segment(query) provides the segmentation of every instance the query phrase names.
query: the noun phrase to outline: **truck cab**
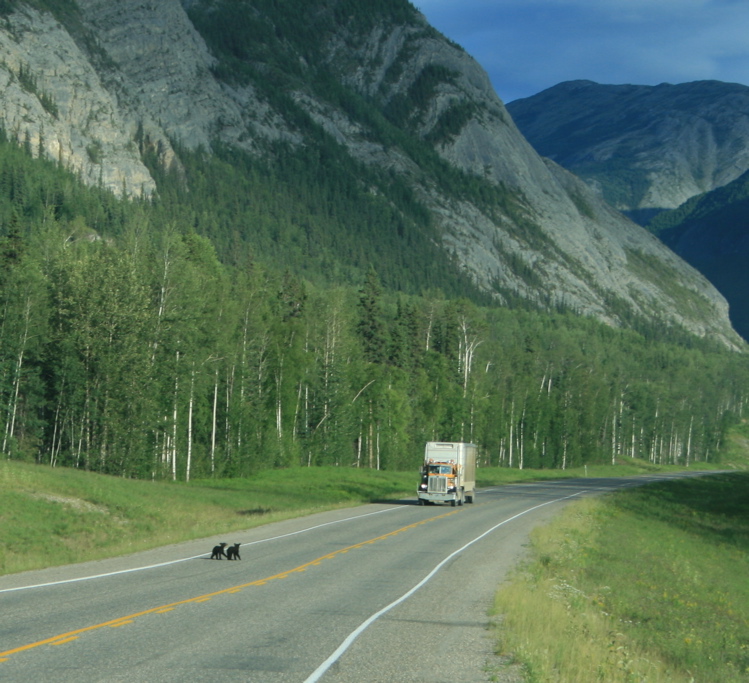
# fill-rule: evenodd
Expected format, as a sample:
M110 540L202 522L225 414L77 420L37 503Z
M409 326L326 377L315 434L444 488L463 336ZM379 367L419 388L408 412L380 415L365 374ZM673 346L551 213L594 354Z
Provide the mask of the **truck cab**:
M475 462L476 446L469 444L446 442L428 442L426 448L424 464L421 471L421 481L417 490L418 504L422 505L448 501L452 505L463 505L463 502L472 502L475 494Z

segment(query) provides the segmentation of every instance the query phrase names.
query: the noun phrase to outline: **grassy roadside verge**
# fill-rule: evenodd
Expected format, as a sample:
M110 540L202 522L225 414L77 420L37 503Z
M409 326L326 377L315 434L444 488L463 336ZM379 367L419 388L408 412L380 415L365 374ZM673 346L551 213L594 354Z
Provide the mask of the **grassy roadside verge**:
M557 521L534 532L532 558L496 595L499 649L523 664L527 683L555 681L573 683L649 681L692 681L724 683L749 681L749 473L739 473L655 484L573 504Z
M345 507L381 500L395 500L415 497L416 472L383 472L342 468L302 468L261 472L251 479L196 481L189 484L125 480L71 469L57 468L0 460L0 575L35 569L115 556L168 544L230 532L338 507ZM652 466L639 464L561 471L555 470L540 471L481 468L478 472L478 486L491 486L523 481L581 476L615 476L652 471Z
M412 473L371 472L353 469L317 468L262 472L251 480L196 481L189 484L129 480L70 469L52 468L9 461L0 461L0 575L35 569L115 556L168 544L254 527L272 522L322 511L413 494L415 477Z

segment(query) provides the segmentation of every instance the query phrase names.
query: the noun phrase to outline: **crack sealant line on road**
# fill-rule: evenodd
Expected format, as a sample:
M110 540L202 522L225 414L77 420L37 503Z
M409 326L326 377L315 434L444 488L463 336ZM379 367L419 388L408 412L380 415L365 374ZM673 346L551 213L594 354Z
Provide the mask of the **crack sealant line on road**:
M160 614L172 611L177 607L188 604L198 604L207 602L216 596L239 593L246 588L254 586L263 586L272 581L284 579L295 573L301 573L312 567L319 566L324 560L328 560L344 554L353 549L360 549L386 539L436 520L444 518L458 513L463 510L454 510L447 513L424 519L374 538L366 540L324 555L292 569L283 571L269 577L259 579L243 584L146 610L54 636L32 643L0 652L0 663L7 661L8 656L31 650L44 645L59 645L74 641L82 634L107 627L117 628L134 622L137 618L152 614Z
M159 568L202 558L211 553L207 552L198 555L145 566L137 567L94 575L25 586L4 589L0 589L0 594L18 591L42 588L104 578L124 574ZM281 539L311 531L328 526L342 523L397 510L405 509L404 506L399 506L364 514L324 523L296 531L239 545L244 547Z
M317 683L333 664L337 662L359 636L372 624L392 609L405 601L435 576L443 566L462 552L497 529L523 516L540 508L577 497L586 491L579 491L572 494L531 507L495 525L446 557L426 576L416 585L399 598L372 615L350 634L334 652L306 679L303 683Z

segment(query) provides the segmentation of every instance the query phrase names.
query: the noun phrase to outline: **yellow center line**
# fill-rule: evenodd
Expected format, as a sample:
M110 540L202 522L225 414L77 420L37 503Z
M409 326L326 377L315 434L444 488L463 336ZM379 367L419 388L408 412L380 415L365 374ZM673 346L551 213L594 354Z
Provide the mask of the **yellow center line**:
M56 641L51 644L55 646L59 645L62 645L77 639L77 635L72 637L61 640ZM0 661L7 661L4 659Z
M455 514L460 511L457 510L426 519L387 533L372 539L349 546L320 557L292 569L284 571L274 575L210 593L138 612L127 616L114 619L98 624L75 630L11 649L0 653L0 663L7 661L8 656L33 649L45 645L60 645L75 640L82 634L107 627L115 628L132 623L136 618L151 614L169 612L181 605L206 602L216 596L236 593L247 587L264 585L271 581L288 578L290 574L304 572L308 568L320 565L323 561L332 559L353 549L361 549L368 545L381 541L435 520Z

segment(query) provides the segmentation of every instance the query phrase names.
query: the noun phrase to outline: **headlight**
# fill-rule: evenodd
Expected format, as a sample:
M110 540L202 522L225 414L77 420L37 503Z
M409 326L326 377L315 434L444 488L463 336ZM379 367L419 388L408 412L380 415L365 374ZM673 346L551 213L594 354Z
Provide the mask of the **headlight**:
M424 490L423 491L427 490L427 485L425 484L421 484L420 486L420 490Z

